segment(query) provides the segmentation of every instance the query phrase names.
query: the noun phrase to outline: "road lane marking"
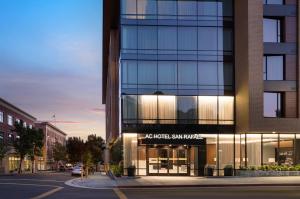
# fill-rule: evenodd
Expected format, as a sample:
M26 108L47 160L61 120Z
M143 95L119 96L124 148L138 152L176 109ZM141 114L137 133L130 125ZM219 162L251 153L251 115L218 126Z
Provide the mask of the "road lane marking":
M120 199L127 199L126 195L118 188L113 188L113 190Z
M55 193L63 189L63 187L58 187L56 188L41 194L37 196L30 198L33 199L42 199L54 194Z
M1 184L4 185L17 185L30 186L45 187L53 187L57 188L60 186L48 185L43 185L35 184L21 183L4 183L0 182L0 186Z
M52 180L44 180L30 179L1 179L0 177L0 182L1 180L6 181L30 181L45 182L60 182L64 183L66 181Z

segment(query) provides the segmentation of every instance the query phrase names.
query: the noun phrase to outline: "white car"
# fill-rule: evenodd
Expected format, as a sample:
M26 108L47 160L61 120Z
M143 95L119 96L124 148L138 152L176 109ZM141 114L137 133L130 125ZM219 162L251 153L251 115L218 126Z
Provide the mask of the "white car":
M77 175L81 175L83 173L84 175L83 171L84 172L82 168L83 167L77 166L75 166L72 171L71 174L72 176Z

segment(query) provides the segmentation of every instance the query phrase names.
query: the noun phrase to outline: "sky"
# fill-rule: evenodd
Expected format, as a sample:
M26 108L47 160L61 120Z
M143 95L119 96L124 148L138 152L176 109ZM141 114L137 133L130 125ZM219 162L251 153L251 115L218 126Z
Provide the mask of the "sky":
M102 35L102 0L0 0L0 97L6 100L32 115L41 121L56 121L56 125L70 136L79 136L85 139L88 134L96 134L105 138L105 108L101 103L102 71Z

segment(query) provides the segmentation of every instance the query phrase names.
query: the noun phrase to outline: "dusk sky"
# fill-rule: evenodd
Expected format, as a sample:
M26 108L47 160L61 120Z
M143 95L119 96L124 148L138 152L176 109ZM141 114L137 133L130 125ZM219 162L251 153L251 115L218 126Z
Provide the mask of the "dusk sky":
M89 134L94 133L103 137L105 134L104 107L101 102L101 80L102 62L101 53L102 46L101 42L102 22L102 0L0 0L0 97L19 107L42 121L55 121L51 116L56 115L57 126L66 132L70 136L80 136L84 138Z

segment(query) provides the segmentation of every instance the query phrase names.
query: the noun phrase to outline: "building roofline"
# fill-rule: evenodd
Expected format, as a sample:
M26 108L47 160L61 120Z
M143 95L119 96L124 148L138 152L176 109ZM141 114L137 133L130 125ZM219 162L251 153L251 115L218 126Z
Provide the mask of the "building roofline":
M67 134L60 129L49 122L43 121L38 121L36 122L35 123L35 124L49 126L52 128L65 136L67 136Z
M34 121L38 120L35 117L29 114L16 106L7 101L2 98L0 98L0 105L2 105L10 109L12 109L25 117L28 117L26 118Z

